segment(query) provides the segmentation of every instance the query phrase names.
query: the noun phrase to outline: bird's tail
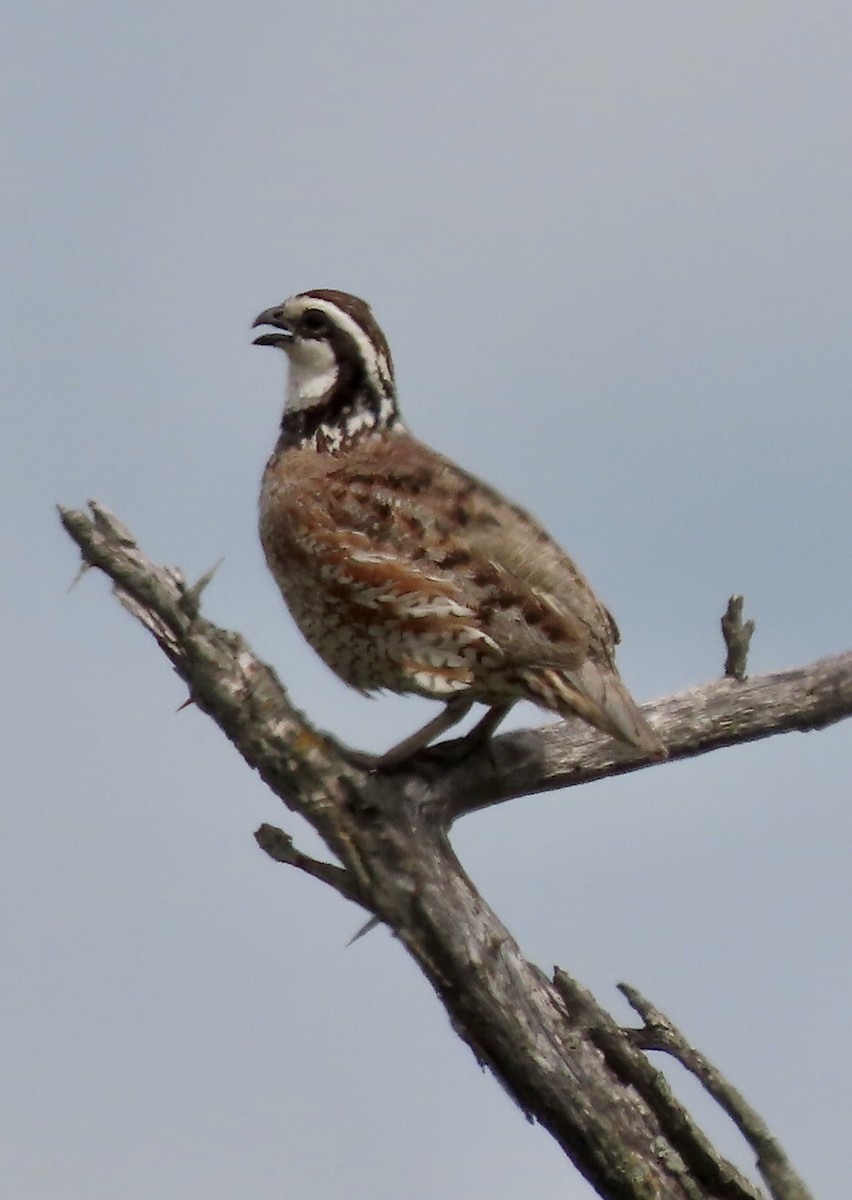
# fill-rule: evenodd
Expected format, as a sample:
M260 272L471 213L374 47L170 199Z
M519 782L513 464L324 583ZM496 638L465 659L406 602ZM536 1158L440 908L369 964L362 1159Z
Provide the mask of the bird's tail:
M648 722L614 669L601 666L588 659L578 669L569 671L551 667L525 670L523 674L533 697L548 708L564 717L579 717L600 730L644 752L662 758L668 756L664 744Z

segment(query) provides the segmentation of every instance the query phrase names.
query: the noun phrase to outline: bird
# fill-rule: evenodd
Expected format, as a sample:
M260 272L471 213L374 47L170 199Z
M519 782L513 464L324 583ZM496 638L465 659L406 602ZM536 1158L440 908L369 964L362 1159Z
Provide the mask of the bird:
M253 344L281 349L288 359L286 397L279 437L262 475L258 526L266 562L302 635L337 676L361 693L418 694L444 703L438 716L379 756L353 752L359 764L374 769L397 768L463 719L476 702L486 706L485 715L457 745L460 759L486 744L514 702L524 699L564 718L578 718L648 757L666 757L665 747L621 680L613 658L620 631L573 560L529 513L412 435L401 418L390 347L368 304L356 295L320 287L299 293L257 315L252 328L269 327Z

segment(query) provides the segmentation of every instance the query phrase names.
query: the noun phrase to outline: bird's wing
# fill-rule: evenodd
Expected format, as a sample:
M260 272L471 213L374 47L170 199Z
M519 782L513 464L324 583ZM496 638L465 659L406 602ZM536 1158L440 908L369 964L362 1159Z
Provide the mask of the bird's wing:
M398 451L386 462L384 446L368 449L330 472L323 488L323 504L335 529L359 531L394 576L398 573L412 587L422 578L432 587L440 587L471 615L477 627L495 641L505 662L518 665L549 665L566 669L578 667L589 655L610 665L615 634L613 623L572 561L531 517L449 462L410 439L405 439L404 455Z
M311 497L301 496L300 507L323 567L325 586L336 590L353 609L370 610L369 623L403 622L412 646L411 674L418 689L451 692L474 684L486 660L486 672L519 682L528 696L564 715L575 714L602 729L644 749L659 750L659 743L619 678L613 662L614 624L573 562L529 515L431 451L420 453L416 443L386 462L383 447L348 456L346 463L332 467Z
M578 621L587 629L593 651L602 651L607 659L611 658L612 647L618 644L620 637L615 620L595 594L579 567L537 520L521 507L512 503L488 485L470 476L445 459L444 471L449 479L456 477L474 486L470 492L468 502L472 519L481 525L479 544L482 553L494 558L509 577L522 580L556 613L571 621Z

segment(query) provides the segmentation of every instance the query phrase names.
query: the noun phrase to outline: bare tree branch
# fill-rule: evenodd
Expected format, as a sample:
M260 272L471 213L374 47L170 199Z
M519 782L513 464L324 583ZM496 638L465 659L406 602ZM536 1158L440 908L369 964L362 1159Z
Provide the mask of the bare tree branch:
M347 872L334 865L317 860L301 852L295 847L292 837L277 827L264 823L255 832L255 839L261 849L275 861L292 866L335 889L345 898L357 903L361 903L361 897L352 886Z
M644 705L643 711L668 746L669 761L698 756L720 748L793 731L819 730L852 715L852 650L804 666L743 680L723 678ZM444 805L450 820L502 801L543 791L569 787L659 764L658 760L645 756L582 724L559 722L542 728L509 733L494 739L489 747L456 764L438 751L425 751L417 767L429 778L433 801ZM109 520L117 520L102 506L92 501L93 516L61 509L61 518L89 564L103 568L114 579L119 599L154 635L189 684L185 654L178 654L171 628L175 619L189 625L187 597L196 596L176 569L156 567L143 557L122 523L119 534L109 535ZM231 686L238 692L264 674L287 696L271 668L257 660L239 635L225 633L196 616L195 640L213 631L239 648L249 679L237 672ZM320 737L295 710L289 709L299 721L289 729L291 737L320 741ZM322 742L328 750L336 744L330 737Z
M801 667L750 678L743 682L725 678L643 705L643 712L666 743L671 761L698 756L720 748L789 732L821 729L852 715L852 651ZM442 773L435 785L455 817L522 795L572 786L654 765L665 767L587 728L559 723L541 729L508 734L493 740L491 759L484 753Z
M639 1048L635 1030L625 1031L619 1028L614 1019L604 1012L585 988L560 968L555 968L554 983L572 1013L585 1020L589 1036L602 1051L610 1065L623 1079L628 1079L660 1121L671 1144L691 1170L711 1190L710 1195L742 1196L743 1200L761 1200L762 1193L720 1158L704 1134L697 1128L687 1112L673 1094L663 1075L654 1068Z
M88 563L108 573L123 604L148 628L189 688L192 701L215 720L249 764L290 808L302 814L321 835L340 866L303 856L284 832L264 826L257 838L268 854L321 880L387 923L420 967L444 1005L457 1032L530 1117L545 1126L603 1198L617 1200L756 1200L762 1193L714 1150L670 1095L664 1079L589 994L560 972L553 984L523 954L477 891L453 853L447 834L450 823L462 813L545 788L562 787L650 765L604 737L564 726L507 735L465 762L448 766L439 747L391 772L370 774L350 763L332 738L317 733L293 706L272 669L256 657L242 637L211 624L198 610L206 578L189 587L179 571L149 563L121 521L92 501L89 513L61 509L61 519ZM852 653L810 666L742 683L727 679L645 706L675 759L787 730L819 728L852 713Z
M642 1028L625 1031L637 1047L647 1050L663 1051L673 1056L693 1075L733 1120L756 1154L757 1166L769 1187L773 1200L813 1200L811 1193L793 1168L783 1150L762 1119L737 1090L703 1054L690 1044L669 1019L655 1007L634 987L621 982L618 987L645 1023Z

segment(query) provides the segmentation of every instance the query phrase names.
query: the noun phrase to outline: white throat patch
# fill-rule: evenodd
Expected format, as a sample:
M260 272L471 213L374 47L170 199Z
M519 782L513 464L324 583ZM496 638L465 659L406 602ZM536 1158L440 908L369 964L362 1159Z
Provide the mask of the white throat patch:
M295 411L311 407L332 389L338 378L338 369L334 353L326 342L317 340L303 340L286 347L289 364L286 397L286 408Z

